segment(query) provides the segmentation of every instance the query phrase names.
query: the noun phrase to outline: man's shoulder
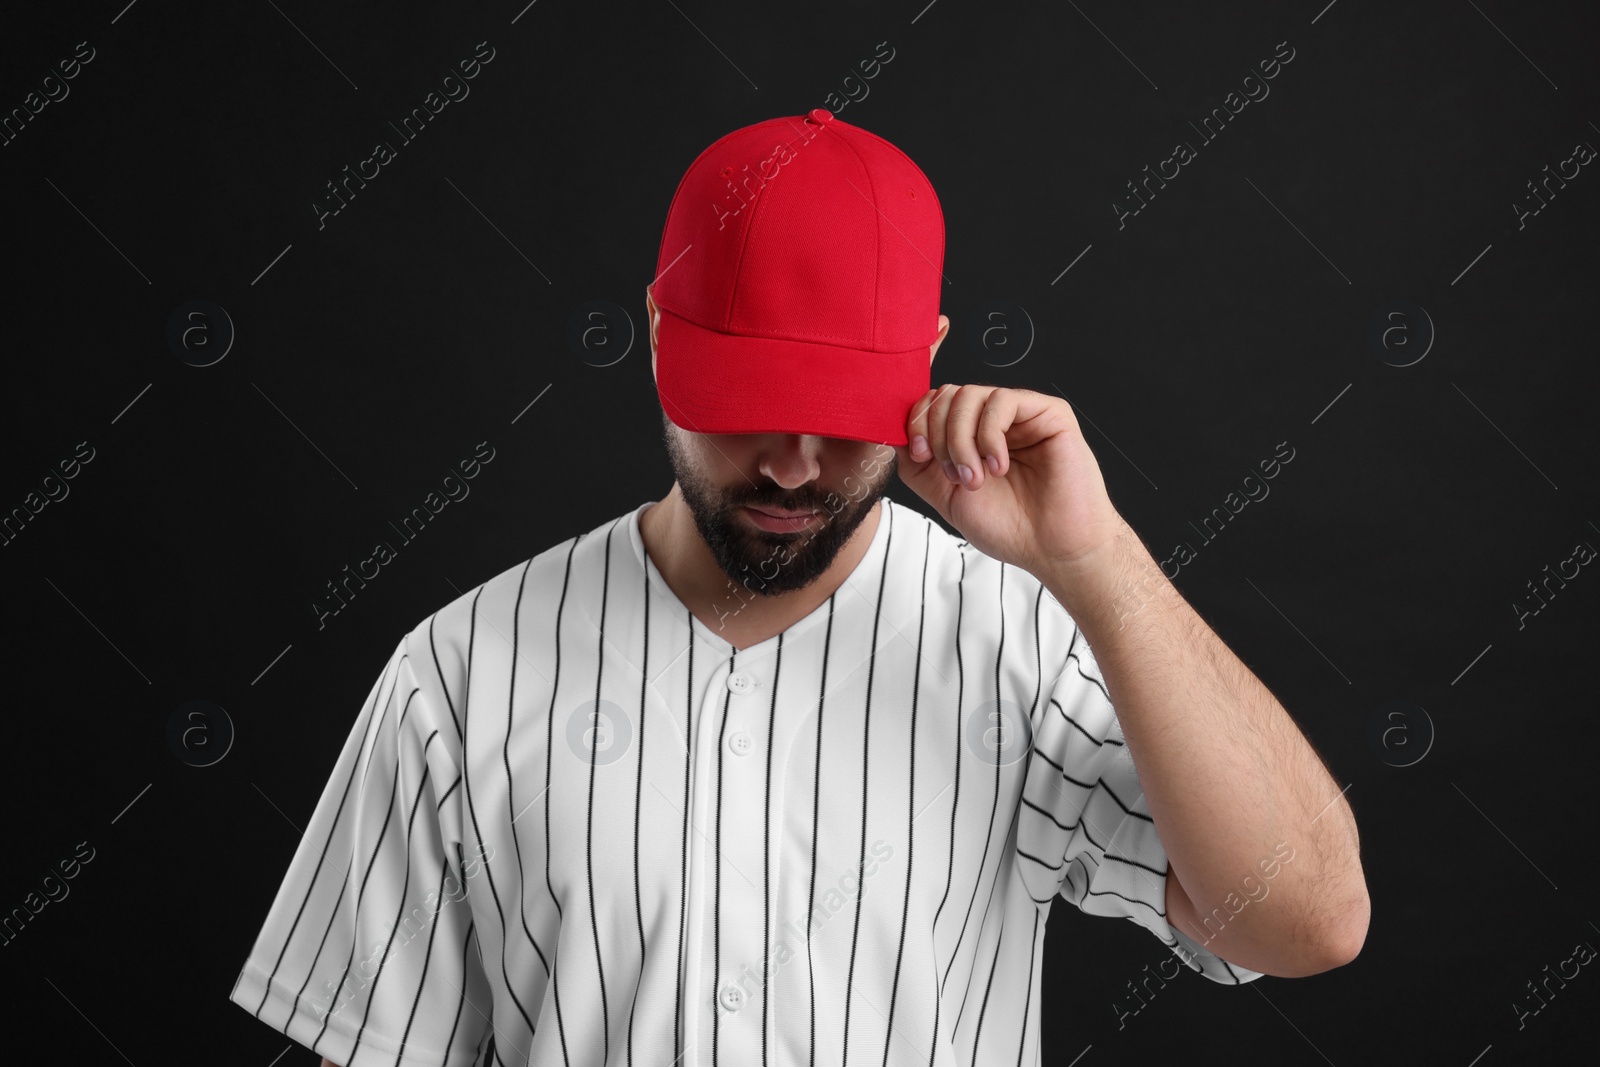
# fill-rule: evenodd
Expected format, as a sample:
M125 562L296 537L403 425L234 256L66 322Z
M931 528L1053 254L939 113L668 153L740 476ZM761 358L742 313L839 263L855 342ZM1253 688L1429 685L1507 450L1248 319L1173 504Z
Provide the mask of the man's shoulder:
M510 622L519 602L541 602L561 595L565 586L588 579L590 569L599 577L599 568L587 564L601 561L601 547L611 532L611 553L626 552L633 557L627 528L634 508L627 510L596 525L558 541L465 590L417 622L406 635L406 640L419 649L440 648L447 644L464 654L475 628L497 627L509 634Z

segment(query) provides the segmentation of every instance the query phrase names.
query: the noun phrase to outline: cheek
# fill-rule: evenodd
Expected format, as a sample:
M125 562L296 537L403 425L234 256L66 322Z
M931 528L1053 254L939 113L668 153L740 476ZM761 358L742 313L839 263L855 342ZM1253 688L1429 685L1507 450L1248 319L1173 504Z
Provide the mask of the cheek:
M897 458L893 450L886 446L875 446L870 450L862 453L852 467L850 473L857 481L873 487L880 487L886 484L893 475Z
M703 447L697 452L697 461L701 470L714 473L714 480L720 485L731 487L742 485L748 488L751 482L759 484L761 480L757 463L747 451L721 442L701 441Z

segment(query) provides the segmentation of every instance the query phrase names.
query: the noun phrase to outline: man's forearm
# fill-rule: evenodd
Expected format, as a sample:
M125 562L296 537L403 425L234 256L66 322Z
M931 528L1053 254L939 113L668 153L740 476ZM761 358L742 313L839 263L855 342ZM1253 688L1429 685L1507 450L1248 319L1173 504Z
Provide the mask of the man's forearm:
M1278 974L1312 973L1348 962L1365 937L1369 906L1353 813L1317 754L1280 703L1208 627L1161 571L1132 528L1124 523L1118 538L1087 558L1047 568L1039 578L1074 619L1100 665L1169 863L1199 917L1234 915L1218 934L1184 927L1185 933L1228 959L1253 969ZM1268 892L1248 908L1224 908L1247 875L1261 879L1257 866L1281 842L1295 848L1294 861L1281 867Z

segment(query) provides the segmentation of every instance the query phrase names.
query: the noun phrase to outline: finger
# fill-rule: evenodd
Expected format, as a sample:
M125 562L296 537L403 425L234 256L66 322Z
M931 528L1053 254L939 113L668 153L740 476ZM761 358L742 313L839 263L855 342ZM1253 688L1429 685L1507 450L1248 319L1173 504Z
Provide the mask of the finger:
M906 447L910 459L918 465L934 459L927 439L928 412L932 402L938 393L938 389L929 389L912 407L908 415L907 428L908 443Z
M1009 454L1006 442L1006 433L1016 419L1022 401L1016 390L998 387L990 396L979 414L975 438L977 451L980 455L980 464L985 476L1001 477L1009 466Z
M946 422L950 405L954 397L961 390L960 385L946 384L941 386L932 401L927 413L927 436L932 458L940 464L948 480L959 485L946 446Z
M976 436L980 415L989 405L996 393L1004 391L996 387L979 385L968 385L963 387L951 403L945 422L945 444L950 460L957 467L957 483L972 491L978 489L983 484L984 472Z

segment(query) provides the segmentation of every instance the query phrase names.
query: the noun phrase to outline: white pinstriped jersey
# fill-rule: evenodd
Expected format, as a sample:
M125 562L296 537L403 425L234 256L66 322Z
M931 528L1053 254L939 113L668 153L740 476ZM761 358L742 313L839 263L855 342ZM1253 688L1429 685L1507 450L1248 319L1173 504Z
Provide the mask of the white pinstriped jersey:
M1087 914L1128 918L1156 935L1187 967L1223 984L1260 977L1215 955L1165 922L1166 859L1094 655L1068 614L1031 574L988 557L919 513L886 498L870 548L841 588L807 617L762 644L736 649L677 599L643 549L637 508L501 573L425 618L400 641L361 709L230 998L291 1038L346 1067L520 1065L952 1067L1039 1062L1040 953L1052 898L1060 894Z

